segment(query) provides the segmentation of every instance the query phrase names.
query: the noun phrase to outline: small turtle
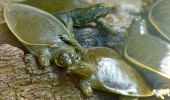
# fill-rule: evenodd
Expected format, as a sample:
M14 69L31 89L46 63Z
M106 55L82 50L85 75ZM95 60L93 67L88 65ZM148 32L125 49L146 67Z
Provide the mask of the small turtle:
M139 30L139 28L136 30L134 26L131 32L138 32L136 36L133 36L131 35L136 33L131 33L130 39L128 40L127 41L127 42L124 49L124 56L127 60L128 61L132 63L145 79L148 84L157 92L156 95L156 96L161 98L163 99L165 95L170 96L170 55L170 44L157 37L147 33L147 29L146 31L144 30L143 31ZM140 33L143 32L145 33ZM146 28L142 28L144 29Z
M67 72L70 74L74 75L80 82L80 87L83 92L84 93L89 96L92 96L93 92L92 93L92 88L99 89L97 90L102 90L109 93L114 93L122 95L120 100L132 100L132 98L145 97L151 96L155 94L145 82L138 72L126 62L122 59L118 53L112 49L103 47L95 47L97 48L92 48L86 49L80 62L76 63L71 66L68 67Z
M29 6L24 4L19 4L16 3L12 4L8 4L4 5L4 14L5 20L8 26L12 32L21 43L26 47L29 52L36 56L37 56L39 61L42 66L48 66L50 63L50 61L54 61L58 66L66 66L71 64L77 59L77 55L74 53L83 51L83 47L75 40L73 34L72 35L73 29L73 24L76 25L83 25L100 17L104 16L108 13L110 12L110 8L106 7L105 6L100 4L89 7L85 9L75 9L75 10L64 13L57 14L58 19L46 12L37 8ZM72 58L68 58L69 55Z

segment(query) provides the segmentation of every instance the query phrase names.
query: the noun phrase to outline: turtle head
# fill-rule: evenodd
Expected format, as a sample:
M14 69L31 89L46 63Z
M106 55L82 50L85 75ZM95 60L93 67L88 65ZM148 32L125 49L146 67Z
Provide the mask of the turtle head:
M90 22L97 20L99 18L103 17L112 12L112 8L111 8L104 4L98 4L84 8L78 8L72 11L72 15L74 16L73 19L74 23L76 26L80 26L88 24Z
M90 12L90 14L92 14L95 19L97 19L101 17L103 17L110 13L111 13L113 8L109 7L105 4L97 4L93 6L91 6L89 7L88 12Z
M57 53L54 58L54 60L55 64L61 67L68 67L75 63L77 56L75 52L71 51L67 50L69 51L65 51L58 53L60 54Z

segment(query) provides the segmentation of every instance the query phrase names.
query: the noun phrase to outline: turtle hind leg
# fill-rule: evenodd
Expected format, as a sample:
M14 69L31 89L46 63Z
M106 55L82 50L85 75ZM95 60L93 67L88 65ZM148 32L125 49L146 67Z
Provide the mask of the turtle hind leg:
M93 91L91 86L88 81L84 80L86 81L81 81L80 84L80 88L83 93L87 96L89 97L93 96Z
M43 49L41 50L40 51L38 56L38 60L41 66L46 67L50 65L51 54L48 49Z

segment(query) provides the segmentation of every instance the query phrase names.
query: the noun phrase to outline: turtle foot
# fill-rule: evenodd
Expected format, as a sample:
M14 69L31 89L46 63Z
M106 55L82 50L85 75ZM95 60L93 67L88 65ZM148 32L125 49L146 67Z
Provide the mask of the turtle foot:
M38 57L39 62L41 66L46 67L50 65L51 53L48 49L43 49L41 50L40 51Z
M89 83L85 81L84 81L80 83L81 86L80 87L82 91L86 96L91 97L93 96L93 91Z
M153 90L154 95L159 98L164 99L164 96L170 96L170 89L160 89L156 90Z

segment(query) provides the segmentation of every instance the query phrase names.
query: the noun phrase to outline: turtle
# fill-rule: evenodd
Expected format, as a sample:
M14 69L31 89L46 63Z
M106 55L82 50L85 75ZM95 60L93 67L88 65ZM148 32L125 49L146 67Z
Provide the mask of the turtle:
M127 45L125 47L124 51L124 55L125 59L135 66L135 67L138 71L143 76L146 81L151 87L152 89L157 90L161 90L164 95L170 96L170 84L169 63L170 61L169 56L170 58L168 51L169 53L169 47L170 45L164 41L163 41L159 38L152 35L144 35L133 38L133 39L128 41ZM164 99L164 96L158 93L157 96L163 99ZM145 41L145 43L141 43L144 41Z
M83 51L83 47L76 41L73 34L72 35L73 29L73 24L76 25L83 25L105 15L110 12L110 8L109 7L105 7L105 5L99 4L89 7L85 9L76 9L72 11L70 11L66 13L62 13L58 14L58 18L57 18L46 12L37 8L28 5L16 3L12 3L14 4L5 4L4 7L4 17L7 24L9 28L15 36L27 49L27 50L38 58L40 65L44 66L48 66L50 63L50 61L54 61L58 66L61 66L60 62L61 64L62 62L62 66L73 63L78 58L75 52L79 52ZM92 15L93 16L88 16L88 15ZM98 13L96 12L101 11Z
M104 47L93 47L85 50L81 60L79 62L72 65L67 68L67 73L74 76L78 81L80 84L80 88L84 94L88 96L92 96L93 92L92 89L95 89L104 91L108 93L117 94L119 94L119 100L136 100L141 97L147 97L155 95L155 93L148 85L139 73L124 60L116 51L110 48Z
M139 29L135 29L135 28L136 27L131 27L133 28L130 32L132 33L127 32L130 34L128 39L124 48L124 55L126 59L136 64L141 66L146 69L156 73L156 74L160 74L160 75L169 79L170 79L169 66L168 62L170 59L167 58L170 57L169 52L170 44L163 40L158 37L152 35L146 32L149 32L147 31L140 31ZM134 23L131 24L135 24L131 26L138 26ZM137 33L135 36L134 34L137 32ZM144 55L146 54L150 56L148 56ZM134 31L131 31L133 30L134 28ZM143 32L145 33L142 33Z
M170 59L169 51L170 53L170 44L159 37L153 35L148 33L148 32L145 26L143 29L145 30L140 31L138 27L136 30L134 26L132 30L135 30L133 31L129 31L132 32L130 36L129 39L128 38L125 46L124 44L123 55L127 61L128 61L135 66L135 67L147 81L153 89L157 90L161 90L161 92L165 95L170 96L170 63L169 65ZM164 99L163 95L160 95L158 92L157 97ZM134 35L136 32L137 35ZM145 33L142 33L143 32ZM132 35L133 34L133 37Z

